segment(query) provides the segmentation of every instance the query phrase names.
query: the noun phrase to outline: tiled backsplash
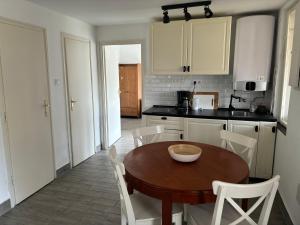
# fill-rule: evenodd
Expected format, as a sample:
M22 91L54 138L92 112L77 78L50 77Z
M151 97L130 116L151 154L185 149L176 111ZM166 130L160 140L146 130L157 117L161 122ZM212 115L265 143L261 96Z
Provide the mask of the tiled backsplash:
M180 90L184 90L193 91L193 82L197 80L197 83L195 91L212 92L219 92L219 107L226 108L229 106L230 100L230 95L233 94L233 81L232 75L222 76L205 76L173 75L175 76L167 75L146 75L144 78L144 109L150 107L154 105L177 105L177 98L176 91ZM249 108L250 103L254 98L258 97L262 97L264 98L259 98L254 102L267 105L269 108L271 100L271 91L267 91L264 97L263 92L245 92L237 91L235 94L242 97L248 99L245 103L234 100L234 106L240 108Z

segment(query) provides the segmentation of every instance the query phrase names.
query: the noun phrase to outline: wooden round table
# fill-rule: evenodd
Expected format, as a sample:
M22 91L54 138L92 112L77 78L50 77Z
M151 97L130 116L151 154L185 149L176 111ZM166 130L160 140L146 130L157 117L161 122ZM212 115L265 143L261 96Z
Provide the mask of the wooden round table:
M145 145L137 148L130 152L125 156L124 163L126 172L125 177L128 186L128 190L131 194L134 189L147 195L162 200L162 225L172 225L172 202L194 204L214 202L216 198L213 193L212 188L212 181L217 180L233 183L244 183L248 181L249 171L247 163L237 155L229 151L216 146L199 143L178 141L176 142L161 142ZM168 153L168 146L175 144L183 144L181 143L192 144L201 147L203 151L201 156L197 161L189 163L183 163L173 160Z

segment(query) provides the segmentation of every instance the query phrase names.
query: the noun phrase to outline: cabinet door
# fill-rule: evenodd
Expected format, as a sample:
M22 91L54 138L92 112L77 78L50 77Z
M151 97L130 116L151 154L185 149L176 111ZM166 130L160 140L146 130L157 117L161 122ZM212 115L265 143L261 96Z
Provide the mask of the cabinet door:
M197 119L185 118L184 121L184 138L186 141L190 141L203 143L208 144L219 146L221 146L220 131L221 130L227 125L227 121L225 120L202 119Z
M292 37L286 37L292 40L291 53L291 57L290 74L290 78L289 82L290 86L295 87L299 87L300 77L300 44L299 46L300 38L300 2L296 5L294 13L290 15L294 18L288 18L293 20L294 24L293 35Z
M152 72L155 74L182 74L183 72L183 67L186 63L186 55L185 32L185 21L172 21L171 23L165 24L161 22L152 24Z
M268 179L272 177L273 162L275 143L276 129L277 123L275 122L261 122L260 125L259 137L258 146L257 158L256 169L256 177Z
M194 20L189 22L188 37L188 65L192 74L214 75L215 74L228 74L229 72L230 43L231 39L231 17L224 17L220 18L215 18Z
M160 137L158 141L179 141L183 139L183 118L177 117L157 116L146 116L147 126L164 125L165 127L165 131L164 133L160 135Z
M254 138L258 140L259 135L259 122L243 121L230 121L229 119L228 124L228 130L232 132L237 133L250 137ZM257 149L257 145L255 151L253 155L252 168L250 168L250 177L256 177L256 167ZM234 148L238 150L240 148L241 150L245 148L244 147L233 144ZM244 155L239 155L244 159L247 157Z

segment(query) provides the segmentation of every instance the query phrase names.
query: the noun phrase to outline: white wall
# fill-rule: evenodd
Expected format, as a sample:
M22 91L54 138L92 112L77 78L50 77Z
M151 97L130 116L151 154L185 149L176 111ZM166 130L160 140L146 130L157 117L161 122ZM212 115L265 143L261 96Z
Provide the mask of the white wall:
M9 199L8 183L6 167L6 161L3 149L4 149L4 146L3 139L0 139L0 204ZM1 126L0 128L0 137L4 136L3 135L3 131Z
M141 63L141 45L139 44L133 44L131 45L120 45L119 48L119 63L122 64L137 64Z
M66 107L63 77L63 64L61 42L61 32L63 32L82 37L92 40L92 72L94 84L95 112L95 123L99 122L99 113L97 109L98 105L97 82L97 66L95 40L95 31L94 27L78 20L63 15L23 0L0 0L0 16L6 18L43 27L46 28L47 35L48 51L50 84L52 117L53 123L54 146L55 154L55 164L57 169L69 163L68 143L67 134ZM99 132L99 125L96 124L96 132L97 136L96 144L100 145ZM0 180L4 175L5 171L0 168ZM0 160L3 153L3 147L0 150ZM54 80L59 80L58 85L54 85ZM3 183L0 182L0 191ZM5 200L0 198L0 203ZM3 165L0 161L0 167Z
M299 131L300 127L300 122L299 118L300 112L300 106L299 102L300 96L300 89L292 89L290 98L287 132L286 136L280 131L278 131L277 135L274 164L274 174L279 174L281 178L279 187L279 191L288 212L294 224L300 224L300 170L300 135ZM274 112L278 117L280 114L281 106L282 86L284 71L285 35L286 37L287 21L287 10L296 2L293 0L287 3L280 11L278 35L277 41L276 64L276 75L274 78L276 85L274 96L275 96L275 103Z
M275 155L274 174L279 174L281 177L279 189L281 196L292 219L294 224L300 224L300 159L300 135L299 131L300 125L300 121L299 117L300 113L300 106L299 102L300 96L300 90L293 89L291 93L289 112L288 121L287 132L286 136L279 131L277 135L277 141Z

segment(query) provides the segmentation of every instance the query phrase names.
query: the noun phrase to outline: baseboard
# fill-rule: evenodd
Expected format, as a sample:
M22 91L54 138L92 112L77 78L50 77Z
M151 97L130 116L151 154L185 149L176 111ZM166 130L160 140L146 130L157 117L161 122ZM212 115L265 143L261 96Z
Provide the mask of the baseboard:
M57 178L62 176L65 172L71 169L70 167L70 163L66 164L66 165L62 167L57 170L56 169L56 174Z
M7 200L0 204L0 216L1 216L8 212L11 208L10 199Z
M96 153L100 151L101 151L101 145L97 145L99 146L96 146Z

